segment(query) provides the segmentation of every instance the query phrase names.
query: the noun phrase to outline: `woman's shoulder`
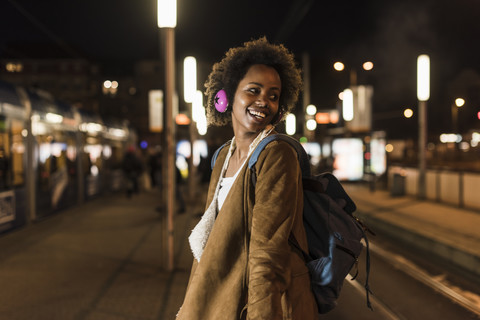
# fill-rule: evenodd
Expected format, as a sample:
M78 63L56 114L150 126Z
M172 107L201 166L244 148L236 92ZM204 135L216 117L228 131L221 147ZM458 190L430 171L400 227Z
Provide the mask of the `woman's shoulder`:
M279 156L291 157L292 156L296 158L297 156L296 150L288 142L280 140L273 140L265 146L264 152L261 153L276 155Z
M287 142L279 140L274 140L267 144L258 157L257 163L266 164L273 164L277 165L282 162L285 165L291 165L298 162L298 158L296 150Z

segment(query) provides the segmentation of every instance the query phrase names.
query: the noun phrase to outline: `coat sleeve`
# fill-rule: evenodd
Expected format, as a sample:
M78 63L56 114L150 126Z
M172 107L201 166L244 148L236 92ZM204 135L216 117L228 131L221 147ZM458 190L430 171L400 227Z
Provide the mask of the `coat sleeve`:
M257 182L255 188L255 203L253 209L249 257L248 308L247 319L282 319L282 295L289 286L290 277L290 250L288 239L298 207L303 205L303 199L299 199L301 184L301 172L297 158L296 151L284 142L270 143L261 154L257 163Z

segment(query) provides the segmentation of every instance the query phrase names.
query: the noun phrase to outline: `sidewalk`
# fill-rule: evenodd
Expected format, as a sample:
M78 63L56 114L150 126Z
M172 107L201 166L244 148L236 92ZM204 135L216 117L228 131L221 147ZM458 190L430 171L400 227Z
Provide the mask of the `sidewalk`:
M155 210L160 206L161 195L159 190L145 192L128 199L122 194L108 195L63 212L43 221L9 233L0 237L0 319L10 320L19 319L77 320L174 319L182 302L193 258L186 239L204 210L204 195L199 187L199 194L187 204L187 213L175 215L175 247L176 269L172 272L165 271L162 254L162 236L164 229L161 224L161 213Z
M420 249L433 253L454 266L467 271L476 277L480 277L480 212L460 208L430 201L421 201L411 196L392 197L388 191L379 190L371 193L366 185L356 184L343 184L346 190L357 205L356 215L375 231L385 233L399 241L413 245Z
M188 203L186 214L175 214L175 251L176 269L171 273L164 269L162 234L165 230L161 223L161 213L155 210L161 205L159 191L145 192L128 199L122 194L109 195L60 213L48 219L0 236L0 320L70 320L85 320L174 319L183 299L192 260L187 238L203 212L206 188L198 187L199 194ZM385 233L423 249L431 251L454 264L475 274L480 275L480 213L408 197L392 197L385 191L370 192L366 186L355 184L343 184L357 205L357 213L374 231Z

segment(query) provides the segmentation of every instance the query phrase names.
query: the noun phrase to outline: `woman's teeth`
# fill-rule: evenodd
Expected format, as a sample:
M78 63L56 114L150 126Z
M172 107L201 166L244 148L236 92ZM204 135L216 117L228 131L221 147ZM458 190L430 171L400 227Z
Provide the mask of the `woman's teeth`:
M262 118L262 119L266 117L266 115L264 113L252 110L249 110L249 113L254 116L258 118Z

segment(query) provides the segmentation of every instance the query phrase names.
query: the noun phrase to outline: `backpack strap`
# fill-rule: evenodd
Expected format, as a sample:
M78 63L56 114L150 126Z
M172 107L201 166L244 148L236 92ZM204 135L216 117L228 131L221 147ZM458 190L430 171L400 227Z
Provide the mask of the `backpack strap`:
M212 157L211 164L211 169L213 170L217 158L219 153L224 147L230 143L231 143L231 140L230 140L226 142L216 150Z
M263 150L269 143L273 141L278 140L284 141L288 143L296 150L298 158L302 172L302 176L306 177L310 176L310 165L308 157L305 150L301 144L295 139L287 135L283 134L272 134L261 140L253 152L249 160L248 164L248 168L251 169L256 163L260 154Z

